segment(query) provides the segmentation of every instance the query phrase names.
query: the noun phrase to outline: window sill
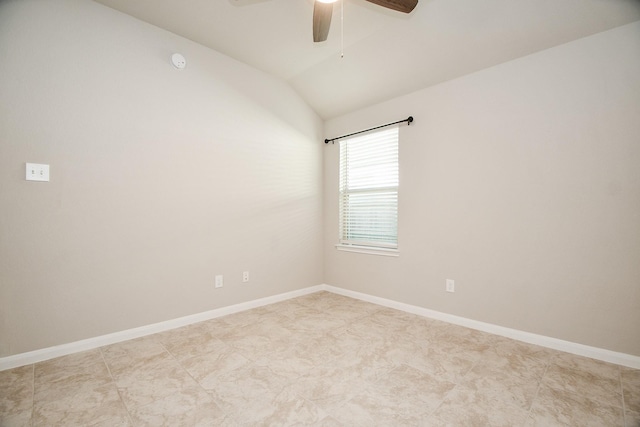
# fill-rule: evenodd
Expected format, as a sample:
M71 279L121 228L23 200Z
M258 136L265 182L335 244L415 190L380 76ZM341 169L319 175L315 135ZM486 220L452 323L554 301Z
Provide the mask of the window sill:
M337 250L349 252L361 253L366 254L384 256L399 257L399 250L397 249L382 248L361 246L350 245L336 244L335 246Z

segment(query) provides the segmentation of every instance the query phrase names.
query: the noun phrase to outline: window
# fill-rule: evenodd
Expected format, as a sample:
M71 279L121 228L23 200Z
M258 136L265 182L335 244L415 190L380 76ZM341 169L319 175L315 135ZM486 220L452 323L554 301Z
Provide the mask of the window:
M398 193L399 178L398 167L398 126L393 127L340 141L340 225L340 236L338 248L378 254L397 255Z

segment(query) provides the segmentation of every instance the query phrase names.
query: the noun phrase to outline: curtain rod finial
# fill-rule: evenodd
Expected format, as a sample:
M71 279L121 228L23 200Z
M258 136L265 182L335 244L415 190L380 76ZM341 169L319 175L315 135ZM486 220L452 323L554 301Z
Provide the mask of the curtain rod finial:
M409 116L407 120L408 123L406 124L410 125L413 121L414 120L412 116Z

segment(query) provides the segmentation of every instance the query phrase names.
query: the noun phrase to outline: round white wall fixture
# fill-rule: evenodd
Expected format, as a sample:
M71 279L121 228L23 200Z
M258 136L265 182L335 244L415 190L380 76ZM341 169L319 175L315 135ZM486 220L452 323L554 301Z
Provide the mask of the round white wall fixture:
M181 70L185 68L186 66L186 60L184 56L178 53L174 53L171 57L171 61L174 67Z

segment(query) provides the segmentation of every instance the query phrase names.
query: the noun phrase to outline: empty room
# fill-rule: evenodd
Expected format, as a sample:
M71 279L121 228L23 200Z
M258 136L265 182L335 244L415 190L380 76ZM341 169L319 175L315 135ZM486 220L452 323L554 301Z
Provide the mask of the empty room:
M0 426L549 426L640 427L640 0L0 0Z

